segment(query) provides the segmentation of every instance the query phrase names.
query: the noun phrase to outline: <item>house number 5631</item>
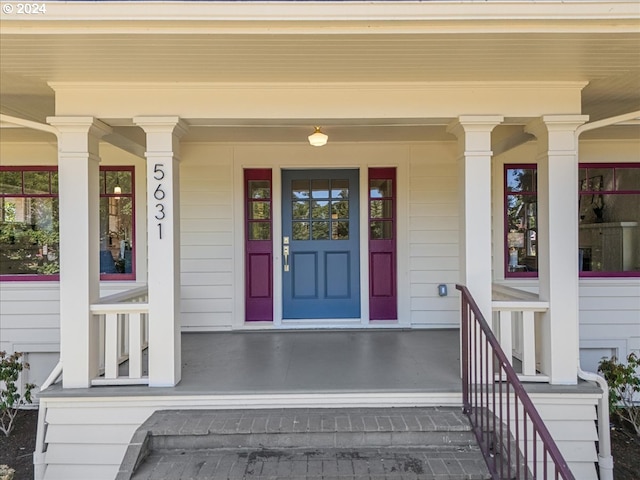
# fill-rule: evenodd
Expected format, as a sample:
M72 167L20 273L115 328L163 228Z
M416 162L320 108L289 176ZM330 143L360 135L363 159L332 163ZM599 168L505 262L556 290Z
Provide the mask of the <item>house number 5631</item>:
M157 225L158 229L159 239L163 239L163 221L166 217L165 208L163 201L165 199L166 195L161 182L165 178L164 164L159 163L154 165L153 178L158 182L153 194L154 198L158 203L155 204L156 212L155 217L158 221Z

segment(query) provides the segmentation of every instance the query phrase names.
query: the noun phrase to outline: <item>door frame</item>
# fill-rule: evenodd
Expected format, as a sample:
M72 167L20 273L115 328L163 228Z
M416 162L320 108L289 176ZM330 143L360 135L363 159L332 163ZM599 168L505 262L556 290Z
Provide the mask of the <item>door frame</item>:
M367 160L360 162L354 162L351 150L343 152L338 150L331 153L331 160L327 161L327 156L321 149L312 150L312 155L305 155L310 147L274 146L236 146L233 164L234 190L234 262L233 266L234 286L234 298L230 324L232 330L288 329L395 328L407 328L411 326L410 304L408 214L409 191L408 164L411 150L405 145L399 146L391 145L380 148L380 144L364 144L357 146L361 152L358 156ZM360 319L291 320L283 319L282 262L282 171L296 169L350 169L359 171L360 259ZM245 278L244 251L244 172L246 168L272 168L273 254L273 287L274 303L273 322L245 322L244 292ZM369 263L368 200L368 170L372 167L396 167L398 217L397 222L398 241L397 253L398 320L369 320Z

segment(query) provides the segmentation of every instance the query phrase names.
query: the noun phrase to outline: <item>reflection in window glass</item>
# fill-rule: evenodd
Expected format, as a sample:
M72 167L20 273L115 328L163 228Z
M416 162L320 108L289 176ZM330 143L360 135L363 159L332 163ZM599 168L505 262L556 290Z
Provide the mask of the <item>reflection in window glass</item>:
M537 188L537 173L536 169L528 168L508 168L506 176L507 186L507 190L513 192L535 192Z
M24 194L50 194L50 172L46 171L25 171L23 175L24 185Z
M271 224L267 222L251 222L249 225L249 240L271 240Z
M331 198L343 198L345 199L349 197L349 181L345 179L344 180L340 179L335 179L331 181Z
M22 193L22 171L0 171L0 194L17 194Z
M349 221L337 221L332 223L332 240L349 240Z
M250 203L249 219L254 220L267 220L271 218L270 211L271 205L269 201L256 201Z
M37 197L2 197L0 201L0 275L20 275L24 274L39 275L50 275L59 273L59 240L58 199L54 197L45 198Z
M117 274L132 273L133 223L133 202L131 197L125 197L105 196L100 199L100 225L101 229L100 244L100 273L111 274Z
M249 194L249 198L254 199L270 199L270 182L261 180L250 180L248 183L249 187L248 190Z
M640 168L616 168L616 191L640 191Z
M128 171L117 171L106 170L104 173L106 177L106 190L102 193L111 194L115 194L119 193L128 194L132 192L132 172Z
M329 228L330 222L316 221L312 223L312 240L329 240Z
M349 203L346 199L342 201L332 201L332 210L331 215L332 219L349 219Z
M369 194L371 198L388 198L392 197L393 193L392 188L392 180L380 179L370 179L369 183L370 185L370 192Z
M293 240L310 240L310 226L309 222L293 221L292 226Z
M310 191L309 180L292 180L292 198L297 199L308 199L310 196Z
M597 192L605 190L606 191L612 191L615 189L614 180L614 168L587 168L584 177L584 181L582 185L580 185L580 190L583 191Z
M393 202L390 200L370 200L370 218L392 218L392 210Z
M292 201L292 219L308 219L310 214L309 207L310 201Z
M329 198L329 180L325 179L316 179L311 181L312 195L313 198L319 198L323 199L325 198Z
M537 243L537 179L537 169L530 166L516 167L506 167L505 173L508 193L505 197L506 222L505 243L507 250L505 254L507 276L533 276L538 270Z
M370 238L373 240L385 240L393 238L393 225L392 221L371 221L370 224Z
M313 219L329 219L329 201L313 201L312 216Z

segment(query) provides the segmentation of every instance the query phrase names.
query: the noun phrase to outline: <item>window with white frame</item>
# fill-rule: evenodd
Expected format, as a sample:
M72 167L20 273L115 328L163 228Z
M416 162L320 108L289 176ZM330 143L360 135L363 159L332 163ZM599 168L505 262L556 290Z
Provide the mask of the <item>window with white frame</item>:
M579 165L579 215L577 219L579 235L578 255L580 276L585 277L636 277L640 276L640 163L602 164ZM537 276L537 165L510 164L504 166L505 182L504 194L505 250L505 274L507 278Z
M4 167L0 168L0 280L57 280L59 276L59 227L58 176L56 167ZM120 280L135 279L134 244L134 167L100 167L100 273L103 280L115 279Z

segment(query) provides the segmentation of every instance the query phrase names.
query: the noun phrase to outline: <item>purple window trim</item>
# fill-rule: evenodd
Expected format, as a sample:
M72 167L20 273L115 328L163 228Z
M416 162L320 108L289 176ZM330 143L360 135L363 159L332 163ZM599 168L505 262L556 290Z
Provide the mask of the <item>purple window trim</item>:
M507 187L507 173L508 169L521 169L532 168L537 170L537 164L505 164L503 174L503 210L504 232L504 272L505 278L538 278L538 272L508 272L508 253L507 234L508 222L506 212L507 201L507 196L511 194L518 194L522 192L510 192ZM579 271L579 278L640 278L640 272L629 271L623 272L591 272ZM615 184L615 170L618 168L640 168L640 162L623 163L617 162L615 163L578 163L578 169L589 169L610 168L614 170L614 186ZM578 195L607 194L623 195L630 194L640 194L640 190L608 190L588 191L579 191ZM536 196L537 194L537 184L536 186Z
M135 270L136 262L136 241L135 198L135 166L114 166L100 166L100 172L105 171L124 171L131 172L131 193L113 194L107 194L105 188L105 184L101 185L100 197L130 197L132 200L132 220L133 226L132 235L132 239L134 247L132 250L132 273L126 274L100 274L100 281L121 281L136 280L136 274ZM0 282L59 282L60 278L60 273L48 275L30 274L8 275L0 275ZM41 171L58 172L58 167L53 165L37 166L30 166L0 166L0 171L19 171L24 172ZM39 198L59 198L59 193L38 194L14 193L9 193L5 194L0 194L0 197ZM52 186L50 181L50 193ZM24 183L22 189L24 192Z
M503 222L504 242L503 246L504 256L504 274L505 278L525 278L529 279L538 277L538 272L509 272L508 269L509 260L508 233L507 198L511 195L534 196L537 198L538 192L536 180L535 190L527 192L509 191L507 184L507 172L511 169L532 169L537 171L537 164L526 163L528 164L505 164L503 170ZM537 224L537 213L536 215L536 226Z

